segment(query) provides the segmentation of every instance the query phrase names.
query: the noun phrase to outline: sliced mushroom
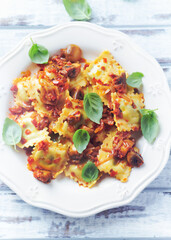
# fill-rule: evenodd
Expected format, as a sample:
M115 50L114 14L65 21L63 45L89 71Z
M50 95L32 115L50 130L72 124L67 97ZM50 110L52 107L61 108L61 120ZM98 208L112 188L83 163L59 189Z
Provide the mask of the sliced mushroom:
M113 75L115 74L111 75L110 75L112 79L113 77L113 84L112 88L113 87L112 91L116 91L120 93L126 93L126 74L124 73L122 73L121 76Z
M66 66L65 65L65 69L67 72L68 77L73 78L77 77L81 70L81 65L77 63L74 63L74 64Z
M83 153L79 154L74 145L71 145L68 150L68 155L70 160L68 161L72 164L78 164L82 161L83 155Z
M75 111L68 115L67 120L68 124L70 125L74 125L80 121L81 119L81 112L76 110L77 111Z
M84 96L84 93L81 88L76 88L78 89L74 88L70 91L70 93L71 97L75 99L83 100Z
M74 44L69 44L71 45L68 45L66 49L62 49L61 52L63 57L65 57L68 61L75 62L79 61L82 57L82 51L79 46L78 46Z
M142 156L140 154L133 150L132 150L128 152L127 156L127 160L131 167L140 167L144 162Z

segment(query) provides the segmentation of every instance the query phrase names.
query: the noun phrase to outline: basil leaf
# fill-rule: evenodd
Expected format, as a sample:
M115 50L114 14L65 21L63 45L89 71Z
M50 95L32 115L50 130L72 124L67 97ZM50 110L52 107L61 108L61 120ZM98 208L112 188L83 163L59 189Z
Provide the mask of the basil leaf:
M20 142L22 135L22 130L20 126L14 121L8 118L6 118L3 126L3 131L2 136L4 141L7 145L11 145L15 146L16 144Z
M90 136L88 132L88 131L81 129L78 130L74 133L73 138L74 145L78 152L78 153L82 153L86 148L90 140Z
M145 138L149 143L153 143L157 136L159 132L159 124L156 113L155 114L154 110L145 109L141 109L140 112L142 114L141 123L141 127L142 133Z
M84 97L83 103L84 105L84 109L89 119L98 124L100 124L100 119L102 118L103 108L103 104L99 95L95 93L87 93Z
M29 51L29 56L32 62L36 63L37 64L44 64L48 63L49 57L49 53L47 49L41 45L37 44L32 41L33 44Z
M142 78L145 76L140 72L135 72L133 73L128 77L126 81L128 85L132 87L139 88L140 87L142 83Z
M88 161L85 165L82 170L82 176L83 180L87 182L91 182L97 179L99 174L99 170L98 169L94 163L90 161Z
M64 4L66 10L70 16L72 18L76 20L89 20L91 17L91 8L87 2L86 0L63 0L63 4Z

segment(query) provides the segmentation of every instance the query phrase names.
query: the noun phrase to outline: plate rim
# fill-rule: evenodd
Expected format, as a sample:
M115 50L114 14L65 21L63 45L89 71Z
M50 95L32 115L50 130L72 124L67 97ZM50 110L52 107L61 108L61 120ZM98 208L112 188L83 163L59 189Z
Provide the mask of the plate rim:
M42 208L53 211L60 214L71 217L87 217L103 211L109 209L119 207L128 204L137 197L142 190L148 185L158 176L165 166L169 158L171 142L171 134L170 135L163 156L163 160L160 165L157 171L146 179L141 185L136 188L130 196L124 200L118 202L114 202L106 203L89 210L77 212L68 211L57 207L51 204L46 203L27 198L27 195L20 190L19 186L18 186L6 176L0 172L0 179L18 195L22 199L29 204L36 207ZM140 47L128 36L122 32L115 29L108 29L91 23L85 22L75 22L70 22L65 24L59 25L46 29L34 32L27 35L8 53L0 59L0 67L7 62L21 50L30 37L42 37L59 31L65 28L76 26L80 27L85 27L93 30L97 32L100 32L105 35L111 35L117 34L121 35L132 45L134 45L134 49L140 53L150 61L156 65L157 63L158 68L163 76L163 79L168 87L164 89L167 91L167 96L171 107L171 95L166 77L158 62L150 55L144 50ZM169 132L171 133L171 128Z

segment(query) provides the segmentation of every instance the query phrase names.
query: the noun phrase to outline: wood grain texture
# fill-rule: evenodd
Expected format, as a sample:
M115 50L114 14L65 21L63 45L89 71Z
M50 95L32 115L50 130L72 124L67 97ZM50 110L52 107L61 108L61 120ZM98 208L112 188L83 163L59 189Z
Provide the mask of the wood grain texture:
M115 26L127 26L131 25L135 26L152 25L170 25L171 15L170 0L162 0L99 0L88 0L89 3L93 10L92 14L92 18L90 22L94 23L108 27ZM71 20L71 19L66 12L62 3L62 0L21 0L8 0L2 1L3 3L0 9L0 26L50 26L58 24L62 24Z
M132 202L126 206L105 211L90 217L82 219L69 218L46 210L37 208L30 206L24 202L4 184L0 180L0 238L30 238L49 239L54 238L58 239L79 238L117 238L122 239L127 238L131 239L139 237L148 239L149 238L162 237L163 239L171 237L171 154L169 161L160 175ZM92 8L93 12L92 18L90 22L103 26L120 30L129 35L133 40L150 54L155 57L165 72L170 88L171 88L171 0L88 0ZM61 0L0 0L1 5L0 10L0 57L15 47L18 42L29 33L40 29L44 29L48 27L65 23L71 20L65 10Z
M157 59L160 64L165 65L171 65L171 55L167 54L171 51L171 43L170 39L171 35L171 28L165 27L144 27L140 29L138 28L133 28L129 27L125 28L114 27L111 29L116 29L121 31L131 37L134 42L135 42L144 49L150 54ZM39 29L30 28L28 29L10 29L6 28L8 29L0 29L0 46L3 46L3 48L0 48L0 57L12 49L28 34L37 31L41 30Z
M143 191L131 204L103 212L87 218L79 219L66 217L49 211L29 206L10 191L1 193L0 204L0 237L7 238L32 238L34 235L34 238L55 238L84 237L98 238L111 237L135 237L139 236L144 237L166 237L171 236L171 200L171 193L166 190L164 192L148 190L149 191Z

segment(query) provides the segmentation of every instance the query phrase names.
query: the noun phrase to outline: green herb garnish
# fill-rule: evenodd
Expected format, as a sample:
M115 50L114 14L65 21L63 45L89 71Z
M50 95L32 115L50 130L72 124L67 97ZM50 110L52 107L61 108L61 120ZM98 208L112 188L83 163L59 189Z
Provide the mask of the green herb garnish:
M100 119L102 118L103 108L103 104L99 95L95 93L87 93L84 97L83 103L84 105L84 109L89 119L98 124L100 124Z
M34 43L32 39L31 38L32 44L32 46L29 51L29 56L32 62L33 62L37 64L44 64L48 63L49 57L49 53L48 51L44 46Z
M87 182L91 182L97 179L99 174L99 170L98 169L94 163L90 161L88 161L85 165L82 170L82 176L83 180Z
M13 145L15 149L16 148L16 144L20 142L22 135L22 130L20 126L14 121L8 118L6 118L3 126L3 131L2 135L4 142L8 145Z
M74 145L78 152L78 153L82 153L86 148L90 140L90 136L88 132L88 131L81 129L78 130L74 133L73 138Z
M141 122L141 127L142 133L145 138L149 143L153 143L157 136L159 132L159 123L157 118L157 114L154 111L156 110L142 109L140 111L141 115L142 113Z
M145 76L140 72L135 72L133 73L128 77L126 81L128 85L135 88L139 88L140 87L142 83L142 78Z
M63 0L63 4L64 4L66 10L70 17L76 20L89 20L91 17L91 8L87 2L86 0Z

